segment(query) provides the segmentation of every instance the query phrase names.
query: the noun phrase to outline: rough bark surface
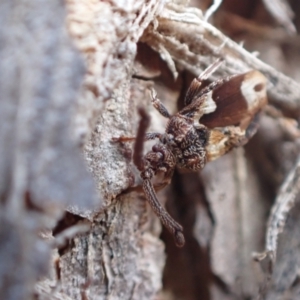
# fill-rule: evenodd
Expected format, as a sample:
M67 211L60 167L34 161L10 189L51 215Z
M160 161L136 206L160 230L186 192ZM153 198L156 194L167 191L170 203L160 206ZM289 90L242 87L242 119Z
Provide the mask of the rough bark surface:
M300 294L299 275L300 264L299 207L299 135L298 124L300 109L299 37L296 33L300 26L300 5L295 1L276 0L271 7L268 1L214 1L215 6L208 10L211 1L199 0L187 5L186 1L142 0L120 1L76 0L23 0L19 1L5 0L0 3L0 257L0 299L158 299L162 300L233 299L298 299ZM210 80L254 69L261 71L268 79L269 106L263 112L258 133L245 148L237 149L207 166L199 173L175 173L170 185L158 193L159 199L175 219L183 225L186 243L182 249L176 248L172 236L164 229L146 202L142 193L128 192L128 188L141 183L136 167L132 163L132 142L115 142L119 136L135 137L138 121L137 107L144 107L151 115L151 131L163 132L166 124L151 105L148 89L153 86L170 112L175 113L182 107L184 95L192 79L220 56L225 61ZM144 146L150 150L151 142ZM261 51L259 56L251 51Z

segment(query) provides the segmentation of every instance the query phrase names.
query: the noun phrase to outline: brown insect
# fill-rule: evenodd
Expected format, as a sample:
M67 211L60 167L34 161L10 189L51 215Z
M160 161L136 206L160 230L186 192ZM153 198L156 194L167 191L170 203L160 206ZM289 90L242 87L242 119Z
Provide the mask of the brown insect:
M211 161L223 155L232 149L244 145L256 133L258 126L257 120L259 111L267 104L266 89L266 79L259 71L252 71L239 75L227 77L213 82L205 88L202 87L203 80L207 79L220 65L223 61L219 60L210 66L197 78L192 81L184 100L184 108L172 117L157 96L155 90L151 90L152 103L161 115L169 119L164 133L146 133L150 120L148 115L143 109L139 110L141 119L135 144L134 155L134 162L139 170L143 182L142 187L147 200L163 224L173 235L177 246L182 247L185 243L182 226L173 219L159 202L156 195L155 189L160 189L169 183L173 174L175 167L182 169L193 171L201 170L207 162ZM157 139L158 141L147 154L143 157L143 141ZM159 173L163 173L163 179L160 184L153 186L151 179Z

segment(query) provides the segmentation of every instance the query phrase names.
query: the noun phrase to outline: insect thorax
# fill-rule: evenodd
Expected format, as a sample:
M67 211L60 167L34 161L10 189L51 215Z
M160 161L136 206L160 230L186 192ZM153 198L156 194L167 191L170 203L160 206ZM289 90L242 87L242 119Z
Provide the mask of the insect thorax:
M206 152L205 148L207 144L209 135L208 129L204 126L199 124L195 126L192 119L178 114L171 118L166 130L166 133L173 136L172 143L171 141L167 144L176 159L176 166L182 169L193 170L199 170L203 168L206 162Z

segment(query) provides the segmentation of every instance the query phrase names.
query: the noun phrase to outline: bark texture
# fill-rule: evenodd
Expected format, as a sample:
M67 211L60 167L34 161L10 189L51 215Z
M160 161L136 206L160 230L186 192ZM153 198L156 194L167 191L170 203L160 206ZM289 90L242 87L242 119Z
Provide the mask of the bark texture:
M299 48L300 5L295 1L276 0L271 7L268 1L215 1L215 6L208 10L211 1L199 0L188 5L183 1L167 2L163 0L100 1L92 0L23 0L19 1L5 0L0 3L0 282L0 294L2 299L137 299L184 300L209 299L298 299L300 294L299 275L300 264L299 205L299 136L298 123L300 111ZM135 136L138 122L137 108L143 106L152 116L150 131L163 132L166 123L151 106L148 89L153 86L170 112L175 114L182 106L185 93L192 79L220 56L226 61L210 79L257 69L267 76L269 103L261 118L259 131L246 147L235 150L207 166L199 173L183 174L176 171L171 184L157 194L174 218L183 225L187 244L180 250L149 207L142 193L126 191L130 187L140 184L139 174L132 162L132 142L115 142L119 136ZM144 146L150 150L151 142ZM259 56L252 51L261 51Z

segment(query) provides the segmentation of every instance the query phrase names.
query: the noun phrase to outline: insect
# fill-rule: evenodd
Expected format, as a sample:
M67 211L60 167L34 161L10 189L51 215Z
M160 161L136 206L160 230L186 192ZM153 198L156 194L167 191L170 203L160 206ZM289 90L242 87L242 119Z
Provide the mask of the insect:
M187 92L184 102L184 108L175 115L171 116L152 88L151 92L152 104L162 116L169 119L164 133L146 133L150 120L147 114L143 109L139 110L141 119L136 139L133 160L139 170L143 182L142 187L148 202L163 224L174 237L177 246L182 247L185 243L182 226L174 220L160 203L157 198L155 190L163 188L169 183L176 168L192 171L202 170L206 163L216 159L232 149L244 145L256 133L258 126L258 115L261 109L267 104L266 89L266 78L259 72L254 70L240 75L226 77L215 81L203 88L203 83L220 65L223 61L217 60L198 77L193 80ZM147 154L143 156L143 141L157 139L158 141ZM159 184L155 185L152 182L153 177L161 173L164 177Z

